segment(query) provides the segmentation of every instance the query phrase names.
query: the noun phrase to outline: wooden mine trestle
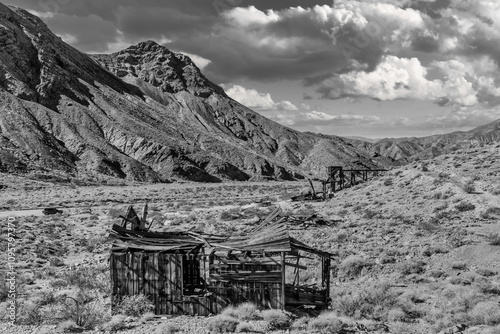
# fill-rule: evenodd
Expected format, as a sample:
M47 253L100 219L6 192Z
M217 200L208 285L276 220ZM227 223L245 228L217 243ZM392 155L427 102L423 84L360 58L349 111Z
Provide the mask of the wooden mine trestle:
M353 186L359 183L368 181L368 180L382 175L388 170L382 169L344 169L340 166L331 166L327 168L327 180L322 181L323 189L323 196L325 200L328 195Z

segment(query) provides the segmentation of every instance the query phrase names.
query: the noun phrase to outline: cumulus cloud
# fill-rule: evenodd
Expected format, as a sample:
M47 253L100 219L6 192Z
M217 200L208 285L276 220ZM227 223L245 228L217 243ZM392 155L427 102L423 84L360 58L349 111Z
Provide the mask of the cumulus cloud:
M378 126L383 124L383 120L379 117L374 115L342 114L338 115L328 111L326 112L314 110L308 111L290 111L284 112L275 110L275 111L266 112L266 116L275 121L286 126L291 126L302 130L303 131L314 131L314 129L323 129L317 131L329 133L336 133L341 128L357 128L357 127L361 128L371 126Z
M446 133L451 129L468 129L490 123L500 118L500 110L496 108L490 109L463 107L459 107L452 110L444 115L435 117L430 117L421 123L411 125L417 128L438 129L444 129Z
M222 85L228 96L229 96L240 103L250 108L258 110L290 110L288 111L299 110L294 104L289 101L285 101L275 102L269 93L261 93L254 89L248 89L242 86L238 85Z
M362 115L350 114L334 115L314 110L310 112L301 113L297 123L322 124L329 124L336 123L337 125L344 124L354 124L359 125L364 123L368 123L373 124L381 121L380 117L372 115Z
M181 52L184 54L191 58L191 59L195 64L196 66L202 70L212 61L209 60L204 58L197 55L192 54L185 52ZM161 44L163 44L162 42Z
M418 58L399 58L395 56L385 56L381 62L372 72L356 71L338 75L333 75L323 81L317 90L323 98L336 99L351 96L366 96L383 101L402 99L430 100L442 105L454 104L468 106L476 105L480 102L488 102L488 98L498 101L500 91L496 85L498 81L491 77L491 71L497 66L485 57L474 63L464 63L458 59L431 62L428 67L424 67Z

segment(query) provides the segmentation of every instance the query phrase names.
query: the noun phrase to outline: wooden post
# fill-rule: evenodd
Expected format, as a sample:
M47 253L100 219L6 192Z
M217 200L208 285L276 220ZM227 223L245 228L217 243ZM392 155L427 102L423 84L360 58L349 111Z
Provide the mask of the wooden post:
M322 287L325 287L326 282L325 269L325 258L323 257L321 257L321 262L322 278Z
M327 302L329 297L330 297L330 272L331 260L329 257L324 260L325 264L324 273L326 276L326 294L327 300L324 302Z
M281 252L282 262L281 260L282 272L282 287L281 291L282 299L281 309L285 311L285 307L286 283L285 262L285 252Z
M140 220L140 230L144 230L146 229L145 224L146 224L146 220L148 212L148 203L146 202L145 206L144 206L142 214L142 218Z
M312 189L313 195L315 197L316 197L316 193L312 182L311 179L308 179L309 183Z
M331 184L332 192L335 193L336 191L336 183L337 171L334 171L331 178Z

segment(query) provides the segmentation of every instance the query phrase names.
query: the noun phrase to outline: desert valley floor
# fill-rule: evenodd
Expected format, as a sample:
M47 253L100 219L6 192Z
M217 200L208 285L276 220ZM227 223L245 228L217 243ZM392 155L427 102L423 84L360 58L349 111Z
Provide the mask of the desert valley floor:
M53 333L59 330L64 311L57 302L57 295L75 293L80 288L100 301L94 311L99 311L100 331L120 329L124 333L209 333L211 317L178 317L163 319L146 316L109 320L109 272L107 259L109 255L109 228L131 203L138 209L148 201L150 217L156 221L151 230L164 231L195 229L209 233L236 233L256 224L276 206L281 206L284 215L308 216L317 214L331 221L334 225L292 229L292 235L307 244L336 255L332 272L332 303L330 312L313 319L304 315L287 315L279 327L256 310L230 309L225 314L237 322L237 332L310 333L500 333L500 285L500 145L486 145L481 147L455 151L429 160L419 161L388 171L385 175L337 193L334 198L324 202L290 202L291 197L308 190L308 182L237 182L214 184L188 183L156 184L127 183L118 179L69 181L59 177L0 175L0 214L3 221L16 214L16 264L18 291L18 319L26 325L1 329L1 333ZM63 214L44 216L40 210L46 207L62 208ZM6 243L2 240L2 267L6 261L5 253ZM1 303L0 316L5 316L6 303ZM2 284L2 299L6 292ZM111 327L112 320L120 324ZM310 282L317 280L312 273Z

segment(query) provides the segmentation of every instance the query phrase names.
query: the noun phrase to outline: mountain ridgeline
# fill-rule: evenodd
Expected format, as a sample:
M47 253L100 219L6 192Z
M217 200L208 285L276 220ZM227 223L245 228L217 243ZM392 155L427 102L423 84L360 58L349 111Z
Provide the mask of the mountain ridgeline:
M75 176L90 175L104 175L132 180L154 182L181 180L216 182L227 180L271 179L293 179L311 175L322 176L327 165L376 167L389 164L390 160L383 158L374 159L372 153L357 142L333 136L323 136L295 131L271 121L228 97L222 88L209 81L186 55L173 52L153 41L146 41L110 55L87 55L66 44L37 17L21 9L0 4L0 172L26 173L36 171L57 171Z
M356 145L359 149L369 151L375 156L383 156L391 160L396 164L403 164L417 160L431 159L440 155L460 149L470 148L495 143L500 141L500 119L493 122L473 129L469 131L459 131L446 134L415 138L397 138L383 139L373 143L358 141Z

